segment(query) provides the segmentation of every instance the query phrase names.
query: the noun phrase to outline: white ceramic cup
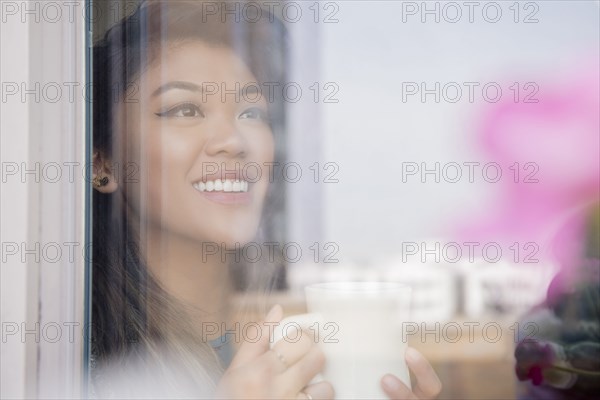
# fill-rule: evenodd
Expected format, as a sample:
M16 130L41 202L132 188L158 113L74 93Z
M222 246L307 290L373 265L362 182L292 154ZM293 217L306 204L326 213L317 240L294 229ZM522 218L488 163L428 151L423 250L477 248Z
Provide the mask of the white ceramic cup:
M409 320L411 290L409 286L392 282L330 282L310 285L305 288L308 313L285 318L275 327L271 344L272 348L278 340L296 341L302 333L299 328L313 334L319 332L315 339L326 356L326 362L322 376L317 376L310 384L324 379L333 385L337 399L388 399L381 387L381 378L388 373L394 374L410 388L410 376L405 360L405 354L407 343L403 342L402 325Z

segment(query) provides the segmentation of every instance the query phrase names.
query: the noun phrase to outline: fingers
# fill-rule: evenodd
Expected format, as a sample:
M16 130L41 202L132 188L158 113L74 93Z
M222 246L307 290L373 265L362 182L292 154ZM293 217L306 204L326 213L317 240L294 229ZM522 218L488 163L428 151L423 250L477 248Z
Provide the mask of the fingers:
M413 393L420 399L435 399L440 393L442 388L442 384L434 370L430 364L424 356L414 348L408 347L405 356L409 368L414 374L416 382L416 386Z
M312 346L307 354L306 354L297 362L285 371L281 376L281 382L284 387L288 387L295 391L299 391L304 387L322 370L325 363L325 357L322 351L316 346Z
M315 384L307 386L300 392L298 396L298 400L312 399L313 400L329 400L333 399L335 395L334 390L332 386L329 382L320 382Z
M248 337L256 337L260 338L256 342L244 341L241 345L231 363L228 369L234 369L247 363L259 357L269 350L270 339L269 335L264 333L270 332L269 327L264 323L277 323L282 319L283 311L280 305L276 304L271 308L262 324L261 332L257 332L259 334L254 336L255 332L249 332L256 328L250 327L248 330Z
M296 363L306 355L314 345L310 337L303 331L301 331L299 339L293 342L289 341L285 338L277 342L273 347L272 351L266 353L265 356L277 359L281 368L280 372L284 371Z
M394 376L390 374L386 374L382 379L381 383L384 391L388 397L392 400L417 400L418 398L401 380Z
M397 400L433 399L437 397L441 391L441 382L434 370L426 359L416 349L408 347L405 357L409 368L413 373L416 381L416 386L413 391L398 378L390 374L385 375L382 379L382 387L390 399Z

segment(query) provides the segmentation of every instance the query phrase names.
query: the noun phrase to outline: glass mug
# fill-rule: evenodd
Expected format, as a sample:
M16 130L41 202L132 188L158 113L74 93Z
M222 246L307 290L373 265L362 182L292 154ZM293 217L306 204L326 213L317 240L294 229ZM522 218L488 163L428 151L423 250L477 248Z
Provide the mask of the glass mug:
M410 388L410 375L404 358L407 345L403 340L403 323L408 322L411 294L411 290L409 286L393 282L332 282L313 284L305 287L308 314L295 315L285 318L275 327L271 347L281 339L296 341L302 333L299 328L315 334L315 339L325 355L326 361L322 376L318 375L310 384L323 380L331 382L336 394L335 399L388 399L381 387L381 378L387 373L394 374Z

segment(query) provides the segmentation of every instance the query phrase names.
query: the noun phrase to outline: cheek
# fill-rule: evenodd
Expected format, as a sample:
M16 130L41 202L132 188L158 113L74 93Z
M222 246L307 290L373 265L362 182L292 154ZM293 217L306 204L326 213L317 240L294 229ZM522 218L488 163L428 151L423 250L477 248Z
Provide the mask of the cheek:
M177 135L170 135L166 132L160 132L159 128L155 128L147 137L142 149L143 155L141 160L140 171L141 177L139 186L141 191L141 202L147 201L148 214L152 217L164 217L166 213L172 213L178 209L175 205L183 200L189 188L186 179L187 175L197 156L198 143L194 143L189 140L185 140Z
M262 163L266 163L274 161L275 145L273 134L269 131L260 136L260 138L252 142L253 150L253 154L255 154L255 159Z
M281 167L276 167L270 164L274 162L275 154L275 145L273 136L270 132L261 138L261 139L254 142L254 160L260 167L261 180L266 187L262 188L265 195L273 174Z
M149 143L147 165L149 185L154 186L154 191L160 190L164 197L174 194L173 189L180 188L185 181L187 175L197 156L197 145L188 141L165 137Z

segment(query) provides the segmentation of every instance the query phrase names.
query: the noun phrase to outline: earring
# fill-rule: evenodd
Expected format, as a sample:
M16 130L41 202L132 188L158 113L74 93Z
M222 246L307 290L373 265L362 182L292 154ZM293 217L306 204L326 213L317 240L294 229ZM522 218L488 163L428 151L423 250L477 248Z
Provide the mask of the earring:
M102 187L107 185L109 181L109 178L105 176L106 177L101 178L98 176L96 176L92 181L95 187Z

